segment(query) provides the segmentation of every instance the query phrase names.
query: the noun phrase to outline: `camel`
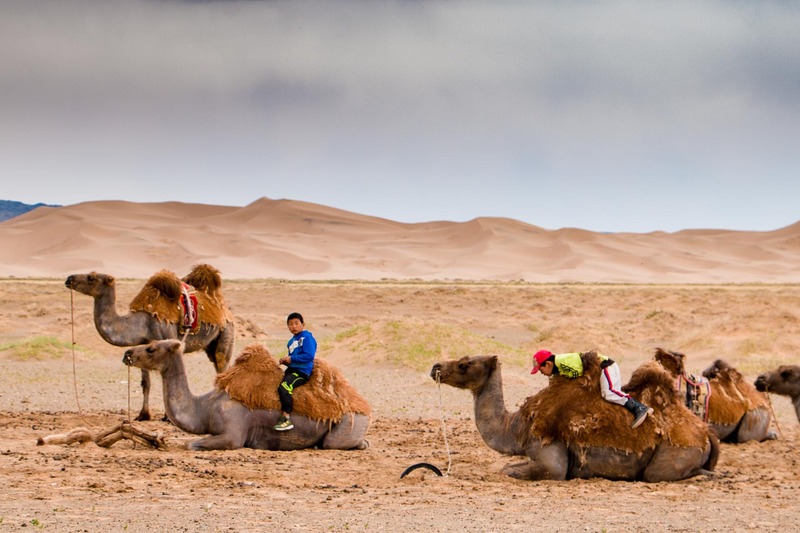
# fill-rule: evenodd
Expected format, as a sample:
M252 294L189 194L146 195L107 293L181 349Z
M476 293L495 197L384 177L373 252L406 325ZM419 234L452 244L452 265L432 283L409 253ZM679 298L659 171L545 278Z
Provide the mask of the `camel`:
M360 450L368 448L369 442L364 438L370 422L370 405L353 389L339 371L318 357L309 382L295 392L295 409L292 416L294 429L282 433L273 429L281 413L277 390L283 374L277 362L262 345L254 344L246 347L231 368L217 377L214 389L200 396L194 396L189 388L183 361L181 342L176 340L161 340L127 349L123 358L124 364L159 372L162 378L164 403L169 420L180 429L189 433L209 436L191 442L186 446L192 450L229 450L243 447L270 450L295 450L318 446L323 449Z
M118 315L116 307L115 277L97 272L70 275L65 282L66 287L90 296L94 299L94 320L97 331L105 341L115 346L134 346L156 340L184 338L186 352L205 351L218 373L226 369L232 353L235 339L233 319L221 295L221 277L218 270L209 265L196 265L182 281L174 273L164 270L153 275L130 304L128 315ZM149 371L143 369L141 383L143 394L143 403L136 420L144 421L151 419L149 403L150 381ZM184 327L181 302L185 300L185 295L196 301L195 324Z
M744 379L740 372L723 360L719 359L702 372L703 377L707 378L710 388L707 404L706 421L722 441L732 443L742 443L754 440L758 442L778 438L770 428L772 418L767 397ZM676 381L686 375L684 353L656 348L654 359L664 367Z
M654 413L637 429L630 428L630 414L626 409L601 399L599 379L599 362L596 352L583 353L584 375L574 379L552 376L547 387L524 401L519 410L510 413L505 407L500 362L497 355L482 355L434 363L430 373L432 378L444 384L471 391L473 395L475 419L478 431L486 444L495 451L508 455L527 456L527 460L508 464L501 470L508 476L524 480L557 480L598 477L614 480L676 481L714 470L719 454L719 442L713 433L678 400L667 372L654 363L642 365L633 375L639 379L635 397L654 408Z
M758 376L754 384L757 390L767 393L773 393L790 397L794 406L798 420L800 422L800 366L794 365L781 365L775 370L763 373Z

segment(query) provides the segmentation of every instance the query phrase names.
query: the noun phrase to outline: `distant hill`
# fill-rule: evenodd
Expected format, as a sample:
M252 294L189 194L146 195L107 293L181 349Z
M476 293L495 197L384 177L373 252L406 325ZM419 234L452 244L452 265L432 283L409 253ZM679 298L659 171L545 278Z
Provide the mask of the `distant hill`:
M28 212L39 207L45 206L48 207L62 207L59 205L52 205L41 203L31 205L15 201L4 200L0 200L0 222L10 219Z
M370 280L490 280L552 283L575 282L598 283L800 283L800 222L774 231L758 232L700 229L675 232L603 234L575 228L548 230L508 218L479 217L465 222L437 221L409 224L301 201L261 198L244 207L221 206L175 202L139 203L120 201L95 201L55 208L45 207L0 223L0 277L61 277L72 273L96 271L123 277L145 278L164 268L183 275L196 263L208 263L220 269L226 279L258 279L263 278L313 280L349 279Z

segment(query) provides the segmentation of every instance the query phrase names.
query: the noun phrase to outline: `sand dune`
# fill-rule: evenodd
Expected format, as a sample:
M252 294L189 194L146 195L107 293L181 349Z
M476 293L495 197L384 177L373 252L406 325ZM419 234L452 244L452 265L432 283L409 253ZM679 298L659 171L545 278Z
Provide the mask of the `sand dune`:
M407 224L300 201L260 199L244 207L233 207L180 203L136 203L117 201L88 202L57 208L43 207L0 224L0 277L62 277L71 273L94 270L124 277L144 278L163 267L184 275L195 263L206 262L218 267L227 279L276 278L313 280L322 279L524 280L531 282L701 283L800 282L800 223L768 232L749 232L709 229L666 232L605 234L570 228L551 231L514 220L499 218L478 218L462 223L442 221Z

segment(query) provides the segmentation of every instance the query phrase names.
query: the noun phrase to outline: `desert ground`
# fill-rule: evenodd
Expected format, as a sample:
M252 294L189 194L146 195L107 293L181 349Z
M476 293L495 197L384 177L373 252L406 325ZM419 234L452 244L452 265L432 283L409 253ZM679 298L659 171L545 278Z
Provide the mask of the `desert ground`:
M544 377L529 375L531 352L539 348L561 351L597 349L619 361L624 379L659 346L686 352L690 369L698 372L718 357L727 360L752 380L762 371L800 362L800 286L793 284L670 285L389 282L224 281L225 297L237 321L237 351L253 342L263 343L278 357L289 337L284 318L290 311L301 311L320 344L318 355L336 364L373 407L369 449L361 451L308 450L276 452L247 449L207 452L187 451L185 444L195 438L162 421L161 379L155 376L151 402L158 420L135 423L164 435L170 448L162 452L123 440L106 449L93 443L37 446L38 438L84 426L95 432L135 416L141 403L140 375L120 362L125 349L105 344L93 326L91 298L67 290L62 279L0 279L0 366L4 380L0 392L0 467L5 495L0 501L0 531L410 531L794 531L800 521L800 426L788 398L771 396L779 439L762 443L724 444L715 474L671 483L617 482L600 479L535 482L516 481L499 473L505 463L516 460L488 449L475 430L471 393L437 385L427 374L434 361L491 352L500 356L508 410L546 385ZM185 356L192 391L203 393L213 386L214 372L204 353ZM117 306L120 312L144 283L141 279L119 279ZM446 476L419 469L401 479L404 468L421 461L438 465Z

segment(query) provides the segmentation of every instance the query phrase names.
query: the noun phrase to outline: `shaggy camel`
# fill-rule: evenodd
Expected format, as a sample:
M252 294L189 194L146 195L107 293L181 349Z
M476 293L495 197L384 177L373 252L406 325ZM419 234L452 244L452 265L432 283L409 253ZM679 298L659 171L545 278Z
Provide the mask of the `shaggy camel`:
M719 441L705 425L678 401L669 376L655 363L637 368L639 386L633 395L656 410L637 430L630 428L630 415L626 410L601 398L599 380L599 362L595 352L583 353L584 375L578 378L551 377L548 387L526 399L518 411L511 413L505 407L500 363L497 356L477 356L435 363L431 371L431 378L453 387L470 390L473 394L475 419L479 433L489 447L503 454L527 456L527 460L506 465L502 471L511 477L527 480L563 479L600 477L615 480L642 480L651 482L680 480L713 470L719 455Z
M724 361L719 359L701 373L708 379L711 391L708 399L707 422L722 441L734 443L769 440L778 437L770 428L772 419L767 397L756 390L754 386L745 381L741 373ZM685 354L657 348L654 357L673 377L677 386L677 380L686 375L685 362Z
M194 434L210 434L210 436L190 442L188 448L194 450L224 450L244 447L271 450L294 450L318 446L324 449L365 449L370 445L364 437L370 423L370 408L366 401L355 391L338 371L321 359L317 359L309 383L296 391L296 406L293 416L294 430L282 432L273 429L281 413L277 390L283 373L277 363L262 346L256 344L246 347L229 370L219 375L214 389L200 396L194 396L188 386L180 340L162 340L130 348L124 353L123 362L128 365L159 372L162 376L164 402L169 420L183 431ZM268 399L260 398L266 392Z
M790 397L794 406L798 420L800 422L800 366L794 365L782 365L775 370L763 373L758 376L754 384L758 390L768 393L773 393Z
M115 346L133 346L156 340L185 338L186 352L205 351L218 373L226 369L234 346L234 324L222 297L220 271L209 265L195 265L191 272L182 280L169 271L160 271L152 276L131 303L128 315L117 314L115 280L113 276L97 273L70 275L64 283L67 287L94 298L94 320L97 331L105 341ZM195 327L182 330L181 298L184 290L182 282L196 290L193 295L197 301L196 315L197 319ZM149 372L143 369L141 383L143 391L143 404L136 420L150 420L149 396L150 388Z

